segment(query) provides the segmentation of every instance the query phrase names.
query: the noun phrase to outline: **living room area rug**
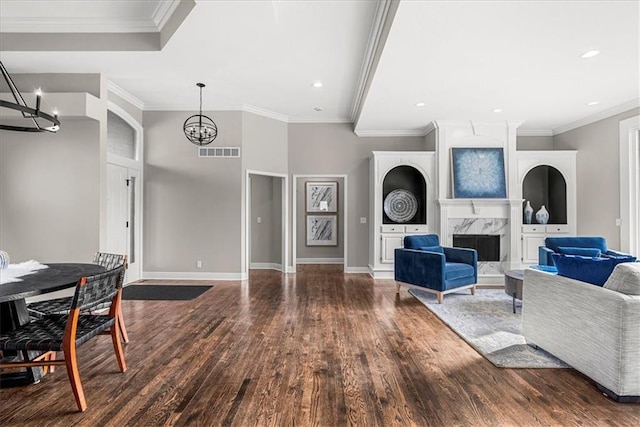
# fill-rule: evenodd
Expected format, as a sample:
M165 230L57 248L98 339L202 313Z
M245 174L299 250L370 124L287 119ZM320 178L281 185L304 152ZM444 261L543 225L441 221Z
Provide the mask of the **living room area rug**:
M122 300L191 300L196 298L214 286L196 285L163 285L142 284L138 285L130 285L123 288Z
M501 289L477 289L475 296L470 294L468 289L457 293L452 293L445 296L443 304L438 304L435 295L413 287L409 292L477 351L497 367L506 368L569 368L567 364L541 349L527 345L522 333L521 318L521 308L514 314L512 308L512 298Z

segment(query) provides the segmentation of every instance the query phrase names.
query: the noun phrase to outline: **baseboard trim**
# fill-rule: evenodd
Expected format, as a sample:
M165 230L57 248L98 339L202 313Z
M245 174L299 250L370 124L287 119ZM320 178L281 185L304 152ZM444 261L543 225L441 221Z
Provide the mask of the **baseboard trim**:
M142 273L142 279L175 280L213 280L224 281L243 280L247 280L247 275L244 273L226 273L204 272L145 272Z
M344 272L348 274L369 274L371 270L367 267L347 267Z
M274 263L250 263L250 269L267 270L276 270L282 272L283 272L283 269L282 264Z
M343 264L344 262L344 258L297 258L296 260L297 264Z

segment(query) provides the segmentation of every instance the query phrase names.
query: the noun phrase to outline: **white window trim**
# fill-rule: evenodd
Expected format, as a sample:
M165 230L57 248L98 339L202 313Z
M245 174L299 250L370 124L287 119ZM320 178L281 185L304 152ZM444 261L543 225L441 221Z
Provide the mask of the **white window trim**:
M628 253L639 254L640 244L639 229L640 217L640 115L624 120L619 122L620 152L620 234L621 250Z

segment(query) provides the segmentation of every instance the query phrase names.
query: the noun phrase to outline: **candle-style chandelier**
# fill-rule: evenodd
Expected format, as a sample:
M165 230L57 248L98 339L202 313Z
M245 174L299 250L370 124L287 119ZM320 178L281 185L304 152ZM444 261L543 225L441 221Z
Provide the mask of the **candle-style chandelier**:
M0 71L5 82L8 87L15 102L0 99L0 107L9 109L19 111L25 119L29 119L33 122L33 126L23 126L3 124L0 123L0 129L5 130L25 132L49 132L56 133L59 129L60 122L56 112L50 115L40 110L42 93L39 89L36 93L36 105L34 109L27 105L21 94L1 61L0 64ZM52 126L44 127L38 122L39 119L50 122Z
M210 144L217 136L217 127L211 118L202 114L202 89L206 84L200 83L195 84L200 88L200 105L199 114L191 116L185 120L183 127L184 133L188 140L194 144L200 146Z

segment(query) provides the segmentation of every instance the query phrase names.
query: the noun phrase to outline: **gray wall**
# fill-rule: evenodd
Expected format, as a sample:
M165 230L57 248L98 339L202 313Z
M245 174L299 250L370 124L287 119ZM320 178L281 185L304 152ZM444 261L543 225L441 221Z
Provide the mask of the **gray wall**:
M242 138L235 143L235 145L242 144L242 164L245 169L276 173L286 174L288 166L288 127L287 123L251 113L242 112Z
M251 244L250 251L251 263L283 264L282 259L282 178L254 174L250 175L251 183L251 209L250 228ZM261 223L257 222L257 217L261 217Z
M342 259L344 252L344 205L345 201L344 196L344 178L298 178L296 184L296 246L297 258L307 259L336 258ZM306 246L306 182L325 182L327 181L334 181L338 182L338 246Z
M13 263L34 259L43 262L89 262L99 247L99 186L100 180L99 169L99 122L92 120L78 120L65 120L57 134L0 131L0 248L8 252Z
M191 114L187 112L172 112L146 111L144 115L145 140L144 183L144 270L152 272L239 272L241 260L241 190L243 178L240 158L197 158L197 147L186 139L182 130L183 121ZM242 139L242 112L203 112L214 119L219 129L218 137L214 143L218 146L239 146ZM203 269L196 269L197 260L202 260Z
M619 122L625 119L640 114L640 107L631 110L555 136L554 141L554 147L559 150L568 149L578 150L577 157L577 229L578 235L598 235L606 238L609 248L620 249L620 229L615 223L616 219L620 217Z
M552 136L517 136L516 141L516 149L521 151L542 150L554 150L554 142Z
M366 267L368 263L368 251L369 241L368 224L360 224L359 217L366 217L368 222L369 200L369 172L368 159L372 150L393 150L402 151L425 150L425 137L375 137L359 138L353 132L353 124L337 124L289 124L289 174L346 174L348 178L348 216L343 223L348 222L348 267Z

